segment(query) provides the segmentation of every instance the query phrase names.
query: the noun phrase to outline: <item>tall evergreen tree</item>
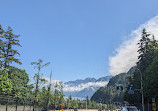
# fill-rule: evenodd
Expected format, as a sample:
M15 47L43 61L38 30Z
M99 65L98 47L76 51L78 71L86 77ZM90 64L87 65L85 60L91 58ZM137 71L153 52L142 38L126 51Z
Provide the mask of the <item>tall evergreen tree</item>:
M137 65L137 68L138 66L140 70L143 71L148 67L149 63L148 62L152 59L153 59L150 53L151 53L151 47L152 49L151 45L152 46L151 42L152 43L150 38L148 37L152 34L148 34L146 31L146 29L143 29L141 38L139 42L138 41L139 48L137 52L139 53Z
M1 64L2 64L4 68L10 69L12 66L10 65L14 62L15 63L22 64L18 58L16 58L16 55L19 55L20 57L20 52L19 54L18 50L15 49L15 46L19 46L21 47L20 43L19 43L20 41L18 39L20 35L17 35L13 34L13 29L12 31L11 27L8 27L7 31L4 31L0 25L0 36L1 34L0 39L0 50Z
M158 70L157 72L158 66L158 51L156 48L153 61L149 67L148 67L144 73L145 77L143 84L144 84L144 95L146 99L146 100L151 101L152 98L154 98L158 99L158 93L157 95L158 89L158 80L157 82L158 74Z

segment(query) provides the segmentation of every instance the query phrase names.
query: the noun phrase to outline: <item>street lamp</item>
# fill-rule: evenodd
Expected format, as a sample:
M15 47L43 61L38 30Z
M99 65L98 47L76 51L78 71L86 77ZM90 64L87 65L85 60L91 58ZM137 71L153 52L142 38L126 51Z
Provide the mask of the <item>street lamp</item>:
M142 75L141 71L137 68L136 68L139 72L141 76L141 87L142 99L142 110L144 111L144 100L143 89L142 76Z

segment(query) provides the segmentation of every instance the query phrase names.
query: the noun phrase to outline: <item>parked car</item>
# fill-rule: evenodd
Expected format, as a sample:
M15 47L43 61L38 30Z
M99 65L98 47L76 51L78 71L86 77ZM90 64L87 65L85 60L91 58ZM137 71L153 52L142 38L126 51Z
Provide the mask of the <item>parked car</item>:
M76 108L74 108L74 111L78 111L78 109Z
M136 108L138 107L132 106L125 106L121 108L121 111L140 111Z

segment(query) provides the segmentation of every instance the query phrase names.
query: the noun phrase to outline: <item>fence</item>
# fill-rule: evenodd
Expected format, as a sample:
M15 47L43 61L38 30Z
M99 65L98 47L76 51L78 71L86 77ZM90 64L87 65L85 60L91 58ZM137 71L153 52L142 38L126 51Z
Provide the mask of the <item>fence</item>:
M33 111L33 102L30 100L24 100L11 97L0 97L0 111ZM41 111L42 108L37 107L36 106L35 111Z

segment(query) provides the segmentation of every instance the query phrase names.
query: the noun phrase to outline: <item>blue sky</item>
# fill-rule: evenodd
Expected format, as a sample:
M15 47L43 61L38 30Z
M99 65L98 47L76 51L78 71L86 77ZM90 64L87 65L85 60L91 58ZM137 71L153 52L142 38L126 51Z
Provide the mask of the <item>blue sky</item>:
M21 66L17 65L18 67L26 70L30 78L32 78L35 72L33 68L30 64L32 61L36 61L39 59L43 59L44 62L51 62L50 66L43 69L44 77L49 77L50 70L53 69L53 80L59 80L66 81L78 79L83 79L87 77L93 77L97 78L105 76L110 75L109 70L109 57L114 55L115 49L126 39L133 29L134 30L142 24L158 14L157 0L98 0L32 0L17 0L11 1L7 0L3 1L1 0L0 5L1 6L0 23L5 30L9 26L11 26L15 34L21 34L20 41L23 48L18 48L21 54L20 58L23 64Z

